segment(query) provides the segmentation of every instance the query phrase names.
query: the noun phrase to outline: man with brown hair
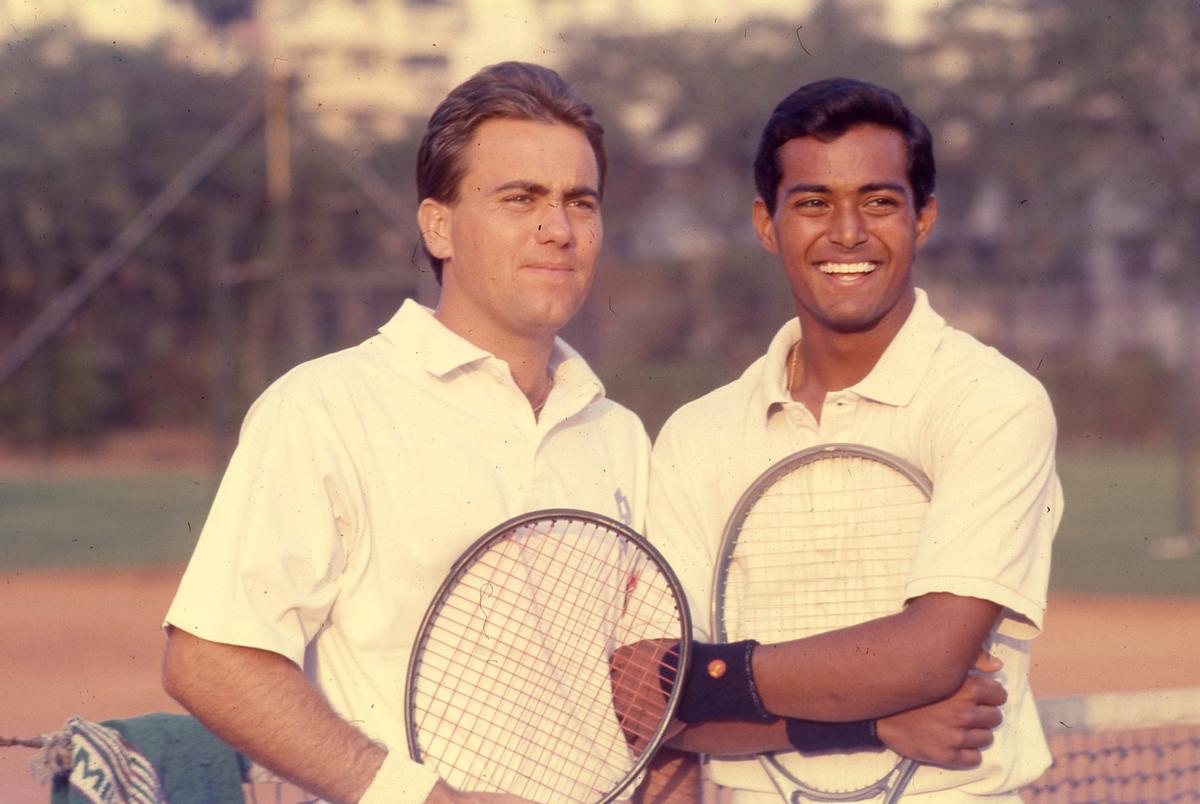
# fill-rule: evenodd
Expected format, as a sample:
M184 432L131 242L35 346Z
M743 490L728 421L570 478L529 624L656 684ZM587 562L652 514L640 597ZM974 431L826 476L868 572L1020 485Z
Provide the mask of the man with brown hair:
M433 114L418 155L419 224L442 290L435 310L408 300L376 336L353 348L303 364L274 383L251 408L199 543L170 611L163 682L170 693L219 736L276 774L330 801L419 802L508 798L454 792L427 767L409 759L404 730L403 691L411 646L429 599L460 553L489 528L521 512L548 507L584 508L640 526L647 489L649 443L638 417L605 398L603 386L582 358L556 335L587 297L602 239L601 201L605 170L603 131L586 103L556 72L533 65L510 62L488 67L452 91Z

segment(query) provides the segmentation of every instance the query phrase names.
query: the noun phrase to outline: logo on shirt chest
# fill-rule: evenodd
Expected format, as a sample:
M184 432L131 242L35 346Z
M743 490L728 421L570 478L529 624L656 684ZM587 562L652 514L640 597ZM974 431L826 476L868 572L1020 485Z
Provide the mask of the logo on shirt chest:
M616 505L618 519L626 525L632 527L632 511L630 502L621 489L617 488L614 493L614 498Z

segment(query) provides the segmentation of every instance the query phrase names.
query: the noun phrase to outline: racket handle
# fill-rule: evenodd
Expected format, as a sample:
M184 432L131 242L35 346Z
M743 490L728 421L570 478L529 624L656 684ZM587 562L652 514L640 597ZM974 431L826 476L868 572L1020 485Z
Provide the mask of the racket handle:
M895 782L885 796L883 800L883 804L893 804L899 800L903 794L912 777L918 768L918 763L912 759L906 758L901 763L899 774Z

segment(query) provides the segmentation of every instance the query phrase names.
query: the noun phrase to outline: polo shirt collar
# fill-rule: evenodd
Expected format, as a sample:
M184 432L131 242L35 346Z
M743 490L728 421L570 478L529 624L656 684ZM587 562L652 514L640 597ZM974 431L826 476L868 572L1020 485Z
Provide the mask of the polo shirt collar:
M497 357L450 330L437 320L432 310L411 299L406 299L394 316L380 328L379 332L394 344L403 346L427 372L436 377L443 378L453 372ZM604 386L581 355L560 338L556 337L550 359L550 368L557 383L574 389L590 385L593 398L604 397Z
M763 359L760 380L754 392L755 398L754 407L769 414L775 407L792 401L787 388L788 359L791 348L801 338L801 327L798 319L794 318L783 325L773 338Z
M916 395L946 325L945 320L930 307L926 292L918 288L914 306L908 317L869 374L849 389L865 398L897 407L908 404Z
M940 339L946 321L931 308L925 291L917 287L915 303L912 311L875 366L861 381L847 389L863 397L888 405L901 406L909 403L915 395ZM780 329L771 341L764 359L759 382L755 390L755 407L769 414L774 407L792 401L787 389L787 362L791 348L803 336L798 318L793 318Z

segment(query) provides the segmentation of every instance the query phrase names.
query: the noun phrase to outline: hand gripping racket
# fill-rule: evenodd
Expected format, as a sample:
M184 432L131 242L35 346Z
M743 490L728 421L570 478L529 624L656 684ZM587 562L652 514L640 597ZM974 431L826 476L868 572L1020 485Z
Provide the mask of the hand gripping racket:
M716 640L724 642L753 638L762 642L786 641L852 625L900 611L904 600L903 586L931 496L931 483L921 471L880 450L852 444L828 444L802 450L778 462L753 482L734 508L725 529L715 571L712 615ZM885 803L898 800L918 765L888 750L812 755L793 753L760 755L760 762L785 801L855 801L882 796Z
M657 551L642 536L613 519L580 511L562 509L533 512L504 522L483 536L458 559L429 607L415 643L404 694L410 756L433 767L449 785L459 790L505 792L538 802L608 802L637 780L664 736L682 689L683 673L663 672L662 660L667 651L677 651L677 666L686 669L691 647L691 622L680 583Z

